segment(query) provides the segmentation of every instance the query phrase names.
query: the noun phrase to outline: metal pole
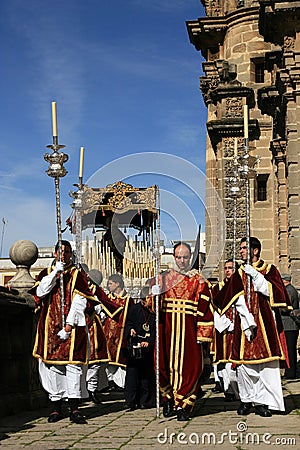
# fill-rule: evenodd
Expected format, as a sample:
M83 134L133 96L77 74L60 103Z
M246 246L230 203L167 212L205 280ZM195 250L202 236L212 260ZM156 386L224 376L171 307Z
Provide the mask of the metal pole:
M78 197L75 201L76 206L75 207L75 225L76 229L75 234L76 257L76 264L77 268L79 268L82 261L82 224L81 219L82 221L80 206L79 204L76 204L76 201L80 202L80 198L81 194L79 190L77 193L79 198Z
M245 179L246 201L246 235L247 257L247 264L251 264L250 249L250 191L249 172ZM244 138L245 160L248 164L249 161L249 150L248 127L248 105L244 105ZM248 304L250 307L251 301L251 277L247 273L247 296ZM249 170L249 163L248 168Z
M155 282L157 286L159 283L160 259L160 253L159 249L160 245L160 203L159 190L156 186L155 196L156 194L156 200L155 198L157 215L155 226L154 244L155 264ZM159 378L159 324L159 295L155 295L155 311L156 315L155 319L156 325L156 344L155 342L156 350L156 363L155 367L156 379L156 417L159 418L160 414L159 404L160 404Z
M56 207L56 218L57 228L58 246L58 250L59 260L62 261L62 242L61 219L60 196L60 181L59 177L54 178L55 183L55 187ZM60 275L60 286L61 298L62 326L64 329L65 325L65 316L64 311L65 307L64 300L64 287L63 272L61 272Z
M76 263L78 268L80 267L82 260L82 219L81 215L82 201L83 179L84 155L84 151L85 151L84 147L81 147L80 150L79 174L78 189L75 204L75 220L76 232L75 236L76 246Z
M4 240L4 235L5 227L6 223L7 223L5 218L3 216L2 220L3 226L2 224L2 229L1 244L0 257L2 257L3 244Z
M233 272L235 272L236 266L236 241L237 219L237 198L240 192L239 184L238 171L238 145L237 138L235 138L234 145L233 169L233 175L231 187L230 192L231 190L231 196L233 199ZM235 310L235 305L232 305L232 319L234 324L236 311Z
M233 182L231 188L231 192L233 199L233 271L235 271L236 263L236 237L237 223L236 225L237 217L237 196L239 192L238 181L238 153L237 138L235 138L234 145L233 171Z
M84 147L80 147L80 160L79 175L79 179L78 184L74 184L74 186L78 187L78 191L70 191L69 194L74 200L72 207L74 208L75 228L75 238L76 258L75 262L78 269L81 267L82 259L82 212L81 214L82 208L82 203L83 189L85 185L83 183L83 171L84 151Z

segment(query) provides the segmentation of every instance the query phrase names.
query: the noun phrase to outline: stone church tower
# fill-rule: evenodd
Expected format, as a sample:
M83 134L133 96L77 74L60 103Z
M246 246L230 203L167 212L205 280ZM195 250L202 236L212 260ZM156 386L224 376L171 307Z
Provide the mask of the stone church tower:
M293 284L300 290L300 208L299 193L300 177L299 173L300 153L300 1L266 0L257 1L245 0L202 0L207 17L186 21L190 41L204 57L203 70L205 75L200 77L200 88L208 110L206 156L206 178L216 189L223 203L226 227L221 222L219 209L214 206L215 199L208 194L206 200L207 209L206 238L207 247L218 240L219 233L224 233L225 243L218 276L223 276L223 260L232 256L233 242L233 201L231 193L235 140L239 157L245 153L243 105L248 105L249 115L249 154L258 158L254 176L250 181L250 233L262 241L262 258L274 263L281 272L291 272ZM245 219L246 215L244 186L242 182L236 204L236 250L240 239L246 234Z

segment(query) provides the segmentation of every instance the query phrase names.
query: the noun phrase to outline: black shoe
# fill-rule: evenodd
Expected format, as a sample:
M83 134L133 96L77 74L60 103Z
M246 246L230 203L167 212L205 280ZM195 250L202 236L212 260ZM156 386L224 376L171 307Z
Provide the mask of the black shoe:
M114 388L113 389L114 392L124 392L124 388L120 387L119 386L115 384Z
M150 402L148 403L142 404L140 405L140 409L151 409L156 407L155 403Z
M237 414L240 415L247 415L251 413L252 407L252 403L244 403L242 401L237 411Z
M171 400L165 401L163 404L163 416L167 418L167 417L171 417L176 415L176 411L174 409L174 401L172 398Z
M197 399L201 399L205 394L206 393L202 390L201 386L199 389L196 397Z
M255 409L255 414L260 415L262 417L271 417L272 415L270 411L266 405L256 405L254 409Z
M236 398L234 394L229 393L225 393L225 402L232 402L236 400Z
M70 421L77 424L86 424L87 422L85 417L77 410L70 412Z
M177 412L177 421L189 421L190 419L189 412L184 409L178 409Z
M99 398L98 399L96 391L88 391L89 395L89 397L90 401L91 401L96 404L100 404L101 402Z
M128 411L135 411L137 409L137 405L132 403L128 403L125 405L125 409Z
M217 393L222 393L223 391L222 387L220 383L221 382L216 382L214 387L211 390L212 392Z
M59 421L64 418L63 414L62 413L57 411L53 411L53 413L52 411L48 418L48 422L50 423L54 423Z

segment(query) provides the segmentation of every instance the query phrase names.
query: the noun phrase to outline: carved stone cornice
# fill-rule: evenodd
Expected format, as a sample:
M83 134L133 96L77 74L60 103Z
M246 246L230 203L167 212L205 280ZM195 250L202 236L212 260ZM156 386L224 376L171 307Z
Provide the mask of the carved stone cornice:
M295 87L296 88L300 81L300 67L293 66L295 67L289 67L289 73L290 79L292 82L293 87Z
M209 17L201 19L201 18L191 21L187 21L186 24L190 41L195 47L197 51L201 51L204 58L207 59L208 50L219 47L219 44L222 44L228 28L227 22L225 18L219 18L219 20Z
M211 91L210 95L213 102L215 104L226 98L246 98L247 100L246 102L250 108L253 108L255 104L254 93L253 89L244 86L231 84L230 83L226 84L222 83L216 88Z
M215 147L223 138L231 136L238 137L244 137L244 120L243 116L240 117L230 117L217 120L212 120L207 123L207 129L212 143ZM259 130L259 124L258 120L254 119L250 119L248 124L249 128L249 140L251 141L259 138L260 131Z
M265 40L276 44L284 45L285 38L286 36L293 37L295 33L300 31L300 1L296 0L292 1L280 0L259 0L260 7L259 22L259 31L262 36L264 36Z
M262 114L266 114L270 116L274 117L276 109L280 106L282 99L280 95L276 86L266 86L259 89L258 88L257 94L257 98L258 108L261 110Z
M197 20L186 21L187 30L191 44L195 46L196 50L200 51L206 60L208 55L208 50L217 48L223 44L224 38L228 29L234 23L238 21L242 22L251 15L258 18L259 12L259 6L253 6L248 8L238 8L234 11L229 13L225 16L218 15L213 17L198 18Z
M270 142L270 149L271 151L276 164L278 165L278 163L282 162L286 163L286 151L287 141L284 139L276 139Z

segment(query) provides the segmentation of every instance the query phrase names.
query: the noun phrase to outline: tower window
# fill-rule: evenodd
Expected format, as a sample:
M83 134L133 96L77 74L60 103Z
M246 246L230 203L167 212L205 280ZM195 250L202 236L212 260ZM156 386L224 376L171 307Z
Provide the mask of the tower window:
M256 201L266 201L267 199L267 183L269 175L267 174L258 174L256 180Z
M258 83L264 83L264 63L256 63L255 66L255 82Z
M265 81L265 63L263 58L253 58L252 60L251 58L250 69L250 73L251 81L255 82L256 83L264 83Z

